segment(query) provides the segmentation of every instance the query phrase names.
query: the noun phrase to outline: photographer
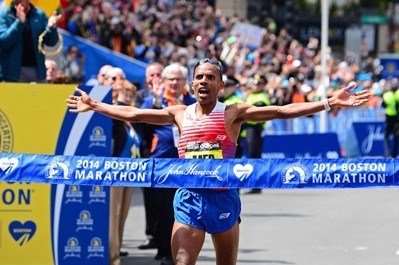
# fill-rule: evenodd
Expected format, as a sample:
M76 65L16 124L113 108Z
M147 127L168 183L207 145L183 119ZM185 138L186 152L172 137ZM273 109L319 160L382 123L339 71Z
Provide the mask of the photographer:
M80 83L83 81L84 73L84 67L85 59L84 55L80 53L78 47L75 45L70 45L61 61L61 65L60 67L63 72L70 78L72 83Z

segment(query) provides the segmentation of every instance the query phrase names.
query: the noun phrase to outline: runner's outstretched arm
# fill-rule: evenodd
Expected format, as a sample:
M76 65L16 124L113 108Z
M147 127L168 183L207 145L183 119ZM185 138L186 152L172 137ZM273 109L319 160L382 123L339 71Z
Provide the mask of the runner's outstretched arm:
M330 108L341 107L354 107L359 106L368 101L370 96L369 91L365 90L352 93L348 91L352 89L356 86L352 84L338 90L332 97L321 101L315 102L293 103L282 106L272 106L258 107L245 104L241 104L241 110L239 111L242 116L242 120L247 121L265 121L275 119L287 119L310 115Z
M76 87L74 91L79 92L80 96L74 95L69 96L66 101L71 113L75 113L86 112L92 110L112 118L115 119L122 120L130 122L142 122L160 125L169 124L175 123L175 116L176 110L182 108L182 106L175 106L162 109L141 109L130 106L121 106L110 104L105 103L94 99L90 97L87 93L80 89Z

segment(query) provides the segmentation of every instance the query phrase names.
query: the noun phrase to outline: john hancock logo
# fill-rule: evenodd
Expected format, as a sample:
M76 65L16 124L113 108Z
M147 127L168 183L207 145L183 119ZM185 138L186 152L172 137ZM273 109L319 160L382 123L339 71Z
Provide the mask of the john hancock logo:
M36 224L32 221L27 221L23 223L19 221L14 221L10 223L9 228L9 232L13 239L21 246L26 243L30 241L34 235L36 231Z
M70 171L69 169L69 165L68 161L64 160L61 158L57 158L51 162L46 169L46 178L51 179L69 179L69 175Z
M281 175L282 182L285 184L303 184L307 183L308 179L307 178L308 175L307 170L303 165L299 164L290 164L285 167L282 172Z
M91 219L91 214L88 210L84 210L80 212L79 217L76 221L77 221L77 227L76 231L84 230L88 230L93 231L93 226L94 222L92 218Z
M8 153L13 151L14 137L12 128L11 123L3 111L0 108L0 152L4 152Z
M94 258L102 258L104 257L105 249L103 244L101 238L97 237L95 237L90 240L90 244L88 247L88 251L89 255L88 255L87 259Z
M89 204L94 203L106 203L106 197L107 195L102 186L92 186L92 189L89 193Z
M83 198L83 194L81 190L80 191L80 186L76 185L70 185L65 195L66 199L65 204L72 203L82 203Z
M64 247L64 253L65 251L64 259L72 257L76 258L80 258L81 256L81 247L77 238L73 237L70 237L67 241L66 245Z
M90 139L90 143L89 148L96 147L96 146L101 147L106 147L106 135L104 134L104 130L102 127L98 126L94 127L91 134L89 138Z

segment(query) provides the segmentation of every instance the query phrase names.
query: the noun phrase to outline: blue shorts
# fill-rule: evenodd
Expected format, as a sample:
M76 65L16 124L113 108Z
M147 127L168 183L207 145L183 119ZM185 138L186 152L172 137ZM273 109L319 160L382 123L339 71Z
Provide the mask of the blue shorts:
M218 233L228 231L234 226L237 221L240 221L241 203L238 191L234 189L225 190L203 189L189 189L181 188L176 191L174 202L174 210L175 220L180 223L188 225L205 231L209 233Z

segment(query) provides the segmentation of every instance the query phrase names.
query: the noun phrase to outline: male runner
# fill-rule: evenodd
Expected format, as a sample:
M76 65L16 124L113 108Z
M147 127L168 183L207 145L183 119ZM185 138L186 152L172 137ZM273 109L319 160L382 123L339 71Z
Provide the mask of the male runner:
M354 85L345 87L337 91L331 98L317 102L295 103L283 106L271 106L257 107L245 103L226 106L218 101L218 93L224 86L222 79L222 68L220 62L209 59L204 59L197 62L194 67L192 86L197 102L189 106L181 105L170 106L159 110L110 105L91 98L82 90L74 88L81 96L73 95L66 100L71 112L75 113L93 110L115 119L125 120L131 122L142 122L161 125L168 124L174 124L178 126L181 136L179 146L179 154L180 158L204 157L219 159L234 158L236 144L240 131L242 123L246 121L265 121L275 119L286 119L309 115L318 112L340 106L345 107L359 106L368 100L369 95L367 91L352 93L348 92ZM216 254L216 265L234 265L237 261L239 234L240 199L236 189L192 189L180 188L176 193L174 202L175 220L171 240L173 258L176 265L194 265L203 245L206 231L211 234Z

